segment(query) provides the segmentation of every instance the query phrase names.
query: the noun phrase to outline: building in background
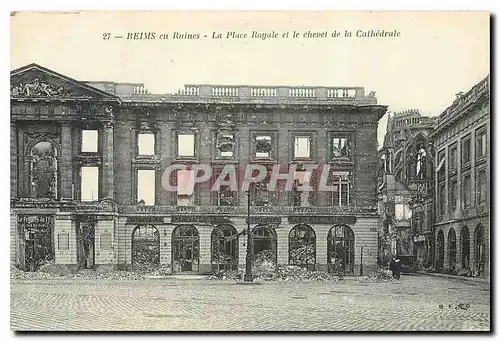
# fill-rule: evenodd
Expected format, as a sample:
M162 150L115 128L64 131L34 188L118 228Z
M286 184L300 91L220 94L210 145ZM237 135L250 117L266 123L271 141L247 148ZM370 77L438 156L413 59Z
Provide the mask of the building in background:
M380 265L386 265L392 256L396 256L400 258L405 266L412 268L421 266L432 253L432 240L429 236L432 224L432 213L425 210L416 209L415 204L432 197L432 145L428 139L436 124L436 118L422 116L418 110L408 110L389 116L383 146L378 152L380 162L379 167L378 188L379 210L381 217L379 224L379 259ZM430 219L430 224L419 224L412 224L415 215L422 215Z
M490 190L490 91L489 75L467 92L457 94L456 100L439 117L437 126L432 136L435 152L435 194L434 199L436 216L435 225L435 270L444 272L488 277L490 273L489 261L490 257L490 222L489 218Z
M79 268L107 266L123 269L145 266L170 265L175 272L207 272L217 269L234 269L245 264L246 237L241 236L247 225L247 193L222 186L216 192L210 191L213 180L193 185L193 165L210 164L216 176L228 164L242 171L248 163L263 165L269 171L276 165L297 165L294 191L278 190L270 193L265 187L270 178L250 188L250 223L253 235L254 264L265 261L275 268L277 264L291 264L318 270L338 271L348 274L359 274L362 260L365 271L375 270L377 255L377 122L386 113L386 106L378 105L374 93L366 95L361 87L314 87L187 85L177 93L157 95L148 93L142 84L104 82L81 82L32 63L11 73L11 264L33 271L49 261ZM329 165L328 184L334 190L305 192L299 190L309 164ZM187 165L186 169L164 176L166 168L173 165ZM320 176L314 171L309 177L314 188ZM178 186L175 192L165 190L165 182Z

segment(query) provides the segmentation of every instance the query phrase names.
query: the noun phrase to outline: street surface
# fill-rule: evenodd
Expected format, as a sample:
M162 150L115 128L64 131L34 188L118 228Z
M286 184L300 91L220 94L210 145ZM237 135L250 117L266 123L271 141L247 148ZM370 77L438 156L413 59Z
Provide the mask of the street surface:
M93 330L176 331L222 331L264 330L283 331L398 331L431 330L456 331L461 330L488 331L490 327L489 283L435 277L421 275L417 276L403 276L400 281L378 282L357 281L352 279L336 282L265 282L261 285L238 285L230 281L215 281L188 279L150 279L138 281L49 279L45 280L11 280L11 330L32 330L86 331Z

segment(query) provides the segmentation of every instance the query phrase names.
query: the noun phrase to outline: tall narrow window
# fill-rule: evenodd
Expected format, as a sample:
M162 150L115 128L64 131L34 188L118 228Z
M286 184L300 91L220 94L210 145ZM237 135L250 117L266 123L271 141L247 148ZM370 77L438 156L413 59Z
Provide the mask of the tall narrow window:
M195 135L193 134L178 134L178 156L181 157L194 157L195 155Z
M444 150L438 153L438 165L436 170L438 174L438 177L444 177L445 173L445 163L446 159L445 158L445 154Z
M330 175L331 179L331 185L333 189L332 196L332 206L350 206L350 174L347 172L340 172L338 173L333 173Z
M476 154L476 159L480 158L486 155L487 150L486 137L486 132L487 131L483 130L479 132L478 131L476 138L476 147L477 145Z
M302 136L302 137L297 136L296 138L295 136L294 147L294 157L297 158L309 158L311 157L310 148L310 137L306 136Z
M293 206L310 207L310 191L304 190L303 186L306 185L312 186L310 185L311 177L311 172L304 171L298 171L294 172L294 179L292 191Z
M457 180L451 180L450 183L449 195L450 199L450 213L454 213L456 211L457 205L457 199L458 189Z
M477 205L480 206L486 204L487 186L486 169L482 169L478 171L477 176L477 182L476 180L477 186Z
M155 135L151 133L142 133L138 134L138 154L142 156L146 156L155 155Z
M82 130L82 139L81 150L82 152L93 153L97 153L98 151L98 131L96 130Z
M449 170L452 171L456 170L457 166L457 148L456 144L452 146L449 151Z
M470 174L466 175L465 175L463 179L463 188L462 192L463 204L464 208L468 208L471 204L471 181Z
M462 141L462 164L465 164L470 162L471 148L471 139L469 136Z
M443 217L446 211L446 198L445 185L446 184L443 183L439 184L439 204L438 202L439 208L439 212L441 217Z
M190 170L178 170L177 173L177 206L194 206L194 171Z
M155 205L155 170L137 170L137 201L140 202L142 201L145 205Z
M99 201L99 167L93 166L87 167L81 167L81 201Z

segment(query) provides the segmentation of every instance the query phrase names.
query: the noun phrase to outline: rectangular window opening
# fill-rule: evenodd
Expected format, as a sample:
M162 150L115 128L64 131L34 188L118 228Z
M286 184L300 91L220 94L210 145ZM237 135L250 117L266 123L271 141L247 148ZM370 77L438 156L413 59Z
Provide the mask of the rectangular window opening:
M309 158L311 157L310 150L310 137L295 137L294 146L294 157L297 158Z
M99 167L95 166L88 166L84 167L81 167L81 201L86 201L90 202L99 200Z
M193 134L178 134L178 156L183 157L194 157L195 155L195 135Z
M190 170L177 170L177 206L194 206L194 184L195 186L194 180L195 176L194 175L194 171Z
M155 205L155 170L137 170L137 202L146 205Z
M81 150L82 152L93 153L97 153L98 151L98 131L96 130L82 130L82 141Z
M155 155L155 135L151 133L142 133L138 134L138 154L141 155L148 156Z

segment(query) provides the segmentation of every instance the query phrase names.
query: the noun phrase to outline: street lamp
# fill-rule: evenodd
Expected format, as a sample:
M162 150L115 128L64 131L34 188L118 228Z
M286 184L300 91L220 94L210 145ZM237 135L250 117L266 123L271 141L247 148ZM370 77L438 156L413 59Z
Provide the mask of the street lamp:
M250 189L248 189L247 193L248 197L247 208L247 240L246 261L246 269L244 277L244 282L251 282L253 281L252 270L252 256L251 241L250 220L250 212L251 196Z

